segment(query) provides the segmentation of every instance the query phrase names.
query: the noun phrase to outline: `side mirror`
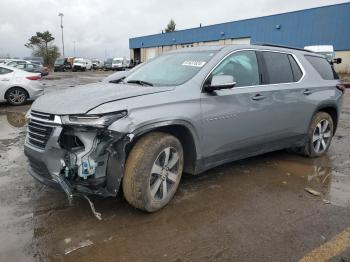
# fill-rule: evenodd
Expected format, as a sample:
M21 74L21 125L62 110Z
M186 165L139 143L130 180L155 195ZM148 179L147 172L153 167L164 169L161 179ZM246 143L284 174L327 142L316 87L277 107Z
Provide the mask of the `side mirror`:
M332 62L335 64L339 64L342 63L342 58L334 58Z
M216 90L227 89L233 88L236 84L232 75L216 75L212 77L212 79L210 85L207 85L205 88L206 91L211 92Z

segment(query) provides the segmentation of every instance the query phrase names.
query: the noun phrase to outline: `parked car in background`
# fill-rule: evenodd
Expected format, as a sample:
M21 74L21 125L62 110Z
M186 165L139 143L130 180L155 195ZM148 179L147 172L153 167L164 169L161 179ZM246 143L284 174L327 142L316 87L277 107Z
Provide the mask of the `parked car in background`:
M41 79L41 75L37 73L30 73L20 69L13 67L5 65L0 65L0 102L6 101L13 105L20 105L24 104L28 100L33 100L40 96L44 93L44 89L39 80Z
M82 71L91 70L92 68L92 64L91 60L82 58L75 58L74 61L72 69L72 71Z
M47 67L42 66L35 64L29 63L25 63L23 64L18 64L13 67L15 67L19 69L21 69L28 72L40 73L42 77L43 76L47 76L49 73L49 71Z
M62 71L70 70L72 69L72 65L71 64L68 60L68 58L60 58L56 59L56 60L54 64L54 72L58 72L59 71L64 72Z
M102 69L104 65L103 61L102 61L98 59L92 59L92 67L94 70L101 69Z
M112 63L112 70L124 70L128 67L128 63L126 58L122 57L115 57L117 58L113 58Z
M21 59L11 59L7 61L6 64L6 65L11 66L15 66L19 64L24 64L29 63L31 62Z
M108 58L104 63L104 70L112 70L112 66L113 58Z
M91 84L45 95L33 103L30 112L24 151L29 161L29 173L40 182L63 190L71 201L75 192L115 197L121 186L125 198L133 207L150 212L157 211L169 203L178 188L183 173L198 174L218 165L272 151L290 148L309 157L318 157L327 153L338 124L345 88L334 74L330 64L323 56L303 50L261 45L234 45L230 46L205 46L172 51L147 62L134 70L121 81Z
M44 62L43 58L41 57L24 57L23 60L25 60L33 64L35 64L43 66Z

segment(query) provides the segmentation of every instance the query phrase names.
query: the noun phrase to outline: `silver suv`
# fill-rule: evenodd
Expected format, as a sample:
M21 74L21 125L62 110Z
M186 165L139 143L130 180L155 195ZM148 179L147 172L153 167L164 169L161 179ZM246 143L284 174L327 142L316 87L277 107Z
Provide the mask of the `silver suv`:
M209 46L177 50L155 58L131 71L111 77L105 82L86 85L43 96L34 102L30 111L28 129L25 144L25 153L29 160L29 173L42 183L63 189L70 199L77 193L116 197L121 185L126 200L135 207L152 213L165 206L173 197L177 189L183 172L191 174L198 174L213 167L236 160L276 150L291 148L309 157L319 157L327 152L338 123L344 89L330 65L324 57L307 51L262 45L237 45L233 46Z

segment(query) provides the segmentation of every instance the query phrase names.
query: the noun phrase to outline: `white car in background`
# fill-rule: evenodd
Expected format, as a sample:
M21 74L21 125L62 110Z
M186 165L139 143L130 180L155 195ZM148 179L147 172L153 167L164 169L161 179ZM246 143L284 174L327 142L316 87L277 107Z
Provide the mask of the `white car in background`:
M44 91L43 87L39 80L41 79L40 74L36 73L31 73L9 66L4 65L0 64L0 102L4 102L6 101L12 105L20 105L24 104L28 100L34 100L38 97L42 95Z
M124 69L128 67L127 59L123 57L115 57L117 58L113 58L112 63L112 70L126 70Z
M91 60L82 58L75 58L73 64L72 71L82 71L91 70L92 68L92 64Z
M26 64L31 62L25 60L19 59L9 59L6 63L7 66L10 66L15 67L20 64Z

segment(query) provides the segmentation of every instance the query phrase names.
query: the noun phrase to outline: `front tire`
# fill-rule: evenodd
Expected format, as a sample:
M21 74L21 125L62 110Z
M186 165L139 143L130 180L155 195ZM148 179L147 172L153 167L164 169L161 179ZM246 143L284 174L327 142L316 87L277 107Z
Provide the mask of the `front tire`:
M16 106L24 104L27 101L28 97L28 93L23 88L19 87L11 87L6 93L6 99L11 105L15 105Z
M155 212L168 204L173 197L178 187L182 175L183 167L183 149L181 144L178 139L171 135L159 132L154 132L148 134L141 138L131 150L126 163L123 181L123 188L124 196L129 203L136 208L149 212Z
M332 138L334 134L334 125L332 117L328 113L324 112L317 112L313 117L309 129L307 138L307 142L303 148L301 148L302 154L309 157L318 157L326 154L330 146Z

